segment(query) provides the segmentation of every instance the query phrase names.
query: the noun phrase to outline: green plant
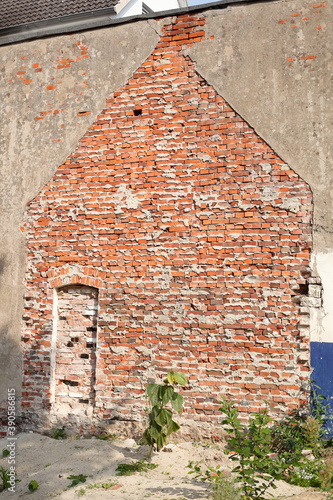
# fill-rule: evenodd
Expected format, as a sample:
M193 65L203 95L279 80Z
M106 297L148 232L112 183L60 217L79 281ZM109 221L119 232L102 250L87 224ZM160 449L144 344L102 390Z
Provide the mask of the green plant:
M323 464L322 470L320 471L321 481L321 488L327 491L331 490L333 487L333 457L331 456L327 456L329 457L325 457Z
M2 456L5 457L9 456L10 455L10 451L9 450L5 448L5 449L2 450Z
M0 492L11 487L10 479L10 475L8 470L2 467L0 467L0 478L1 482L0 487Z
M87 484L87 489L96 489L94 488L103 489L108 489L118 484L119 483L110 480L110 481L95 483L88 485Z
M162 384L149 383L146 389L146 392L152 408L149 414L149 419L148 426L143 435L143 441L150 446L149 458L155 446L158 452L166 444L168 436L180 428L179 424L173 420L173 413L171 409L166 407L167 404L171 404L172 409L181 414L183 405L183 396L175 391L174 387L178 385L187 386L187 379L183 373L170 371Z
M322 421L311 415L298 410L294 410L282 419L274 423L272 427L272 450L290 461L290 456L294 459L300 459L302 455L302 450L309 447L317 458L321 456L324 441L322 438Z
M37 481L35 480L31 480L28 485L28 488L30 492L32 492L38 489L39 485Z
M88 484L85 488L81 488L77 491L76 492L77 496L84 496L87 490L98 489L103 489L105 490L110 488L118 484L119 483L110 480L110 481Z
M222 468L218 465L215 467L210 467L208 466L203 470L199 462L190 461L187 466L190 470L189 474L194 474L194 478L198 479L202 481L208 481L214 483L218 482L225 476L226 470Z
M275 422L268 416L268 406L251 416L247 426L241 423L236 405L224 398L221 402L220 410L224 413L225 417L222 423L229 434L227 454L231 452L231 460L238 462L232 470L236 477L245 498L262 499L269 487L275 488L275 480L283 479L293 484L308 487L321 487L328 491L333 491L333 455L327 447L323 448L322 427L324 420L319 416L323 413L318 410L318 418L310 414L309 409L303 410L296 409L280 420ZM216 484L225 479L225 472L219 466L202 468L199 463L190 462L189 467L196 478ZM315 458L307 458L302 455L305 448L311 449ZM327 455L325 460L321 459Z
M302 459L297 467L291 467L290 474L288 480L291 484L293 484L304 487L321 487L322 483L321 472L324 466L322 460L310 460L306 458Z
M312 451L315 456L318 457L321 455L322 447L322 437L321 439L322 431L322 425L321 421L314 417L310 415L306 419L303 425L304 431L304 435L305 441L307 445Z
M281 457L277 454L272 455L272 430L270 424L273 420L269 417L267 406L259 412L255 413L251 416L247 427L239 420L237 407L232 403L223 398L220 410L224 413L225 417L222 423L229 434L228 443L228 447L233 452L230 458L239 463L231 470L236 476L245 497L253 499L262 499L264 495L269 487L276 488L275 481L284 477L283 474L290 466L298 466L298 459L293 454L289 455L286 453Z
M330 416L331 411L331 407L327 399L322 393L322 389L316 383L312 378L310 384L310 412L313 417L320 422L322 430L323 431L325 422ZM324 437L325 432L321 432Z
M66 478L72 481L72 482L69 486L69 488L75 486L81 482L83 483L86 482L87 477L89 476L81 474L80 474L78 475L70 475L70 476Z
M108 434L102 433L98 438L98 439L108 441L113 441L118 438L117 437L115 434Z
M212 494L212 500L242 500L243 497L241 488L239 486L236 482L234 478L230 476L223 476L213 485Z
M119 476L126 476L134 474L136 472L145 472L149 470L157 468L157 464L148 463L144 460L138 460L140 461L124 464L126 463L119 464L116 469L116 471L118 471L116 475Z
M61 428L56 428L52 429L51 437L54 439L61 440L66 438L66 431L64 426Z
M305 432L304 423L307 417L307 413L300 412L297 408L278 421L275 421L271 429L272 441L272 450L282 456L288 457L293 456L299 458L301 457L301 452L304 446L305 440Z

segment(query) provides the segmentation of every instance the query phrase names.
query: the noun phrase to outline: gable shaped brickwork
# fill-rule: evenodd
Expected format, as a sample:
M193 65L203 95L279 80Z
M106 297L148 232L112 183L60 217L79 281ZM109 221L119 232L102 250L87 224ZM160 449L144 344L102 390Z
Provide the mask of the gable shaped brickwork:
M166 25L157 47L127 83L108 99L104 109L70 156L27 209L25 224L27 242L26 303L24 335L24 383L23 402L26 419L39 423L52 412L52 359L58 359L54 352L57 335L54 322L58 312L53 310L54 294L63 286L72 284L98 287L98 308L93 407L85 423L83 415L77 423L82 427L115 419L141 421L147 402L144 395L144 386L172 369L183 371L189 377L189 386L185 391L185 414L198 422L210 424L218 417L218 398L224 393L238 401L240 410L246 413L258 409L267 398L280 409L293 408L298 404L303 382L309 378L309 339L301 325L307 321L299 301L310 274L309 265L311 238L312 197L308 187L197 72L185 49L205 37L204 17L183 15Z

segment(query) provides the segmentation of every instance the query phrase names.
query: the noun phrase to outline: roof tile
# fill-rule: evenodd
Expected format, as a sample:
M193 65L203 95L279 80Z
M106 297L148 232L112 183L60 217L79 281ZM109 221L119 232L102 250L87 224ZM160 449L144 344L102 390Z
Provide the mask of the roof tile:
M0 0L0 29L9 27L22 25L33 22L48 20L71 15L95 11L103 9L113 8L120 0Z

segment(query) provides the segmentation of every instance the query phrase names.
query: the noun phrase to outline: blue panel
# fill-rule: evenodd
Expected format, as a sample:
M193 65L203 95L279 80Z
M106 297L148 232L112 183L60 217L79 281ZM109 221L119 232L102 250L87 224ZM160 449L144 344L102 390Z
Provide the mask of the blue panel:
M318 385L317 393L319 393L326 398L322 401L324 405L329 405L328 410L328 416L326 424L327 434L326 438L333 438L333 343L319 342L310 342L311 364L313 371L311 377L317 387Z

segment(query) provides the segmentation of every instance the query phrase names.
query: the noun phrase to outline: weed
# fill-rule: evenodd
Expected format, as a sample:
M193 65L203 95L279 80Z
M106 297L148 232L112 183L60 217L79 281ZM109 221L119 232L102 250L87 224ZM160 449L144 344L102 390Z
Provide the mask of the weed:
M132 463L127 464L123 463L118 465L116 471L118 471L117 476L126 476L134 474L136 472L145 472L149 470L157 468L157 464L148 463L144 460L139 460L139 461Z
M87 490L98 489L102 489L106 490L118 484L117 482L112 481L108 481L106 482L102 482L90 484L85 487L87 488L80 488L76 493L77 496L84 496Z
M80 483L80 482L82 483L86 482L87 477L89 477L86 475L81 474L77 475L70 475L70 476L66 478L72 481L68 488L73 487Z
M288 480L291 484L295 484L299 486L306 487L320 487L322 483L321 476L321 472L323 468L323 462L320 460L311 460L303 458L297 467L293 467L290 471L290 474Z
M9 456L10 455L10 451L9 450L5 448L5 449L2 450L2 456L5 457Z
M108 489L118 484L119 483L110 480L110 481L105 482L95 483L88 485L87 484L87 489L93 489L97 488L104 489Z
M272 420L269 416L267 406L262 410L252 415L249 421L248 427L244 426L238 417L238 411L234 404L224 399L221 402L222 405L220 409L224 414L226 418L221 423L227 426L225 430L229 433L228 446L233 452L230 458L239 462L233 469L244 495L253 499L258 499L262 498L269 487L275 487L275 479L283 479L283 472L291 465L296 465L297 461L292 457L289 461L284 456L284 460L280 460L276 457L272 458L269 456L272 452L272 431L269 425Z
M275 422L272 427L272 445L275 451L280 454L294 454L300 457L303 446L305 431L303 425L306 418L305 414L301 413L296 409L279 421Z
M117 439L117 436L114 434L106 434L105 433L101 434L98 438L98 439L107 441L111 441L111 442Z
M243 496L241 488L236 483L234 478L223 476L225 477L220 477L218 481L213 485L212 494L212 500L242 500Z
M333 486L333 458L332 456L325 458L322 468L320 472L321 482L321 487L325 490L329 491Z
M187 466L190 470L189 474L194 474L194 478L203 481L207 480L213 483L217 482L225 476L226 469L221 468L221 466L212 467L208 467L204 470L202 470L200 463L196 462L190 461Z
M10 475L8 470L2 467L0 467L0 478L1 482L0 487L0 492L11 487L10 479Z
M321 437L322 431L322 426L321 421L314 417L310 415L306 419L303 425L305 441L308 446L313 452L313 454L317 457L321 455L322 443Z
M61 428L56 428L52 429L52 432L51 437L54 439L61 440L66 438L66 431L64 426Z
M147 385L146 392L152 408L149 414L149 424L143 435L143 441L150 446L149 458L155 446L158 452L166 444L168 436L180 428L179 424L173 420L173 411L165 406L170 403L173 410L181 414L183 405L183 396L176 392L174 388L177 385L187 385L187 378L180 372L169 371L163 385L152 383Z
M44 467L45 468L49 467L50 465L51 467L51 463L47 463L49 464L45 464Z
M326 420L330 417L331 409L330 405L327 401L327 399L322 393L321 389L314 380L310 380L310 412L313 417L320 422L321 428L323 431ZM322 432L323 436L326 432Z
M33 492L38 489L39 485L37 481L35 480L31 480L28 485L28 488L30 492Z
M106 440L108 439L108 435L103 433L104 434L102 434L97 438L101 440Z

